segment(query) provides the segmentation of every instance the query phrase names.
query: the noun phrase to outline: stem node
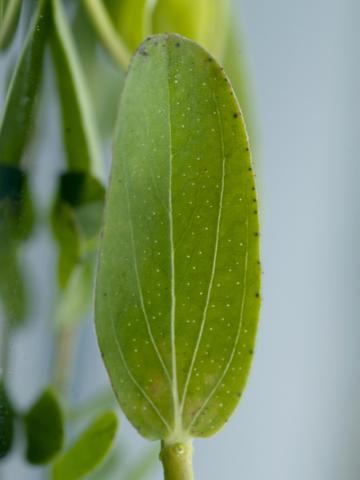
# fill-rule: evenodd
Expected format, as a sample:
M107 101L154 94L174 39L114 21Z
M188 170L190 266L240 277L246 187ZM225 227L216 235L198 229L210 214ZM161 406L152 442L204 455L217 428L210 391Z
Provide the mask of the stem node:
M194 480L192 461L192 442L190 441L180 443L176 443L168 445L163 442L160 454L160 459L163 465L164 471L164 480Z

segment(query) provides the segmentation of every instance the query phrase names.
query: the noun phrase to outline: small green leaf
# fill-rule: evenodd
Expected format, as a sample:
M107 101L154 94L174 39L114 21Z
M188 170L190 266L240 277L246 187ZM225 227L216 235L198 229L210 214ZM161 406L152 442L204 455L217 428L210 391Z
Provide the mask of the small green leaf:
M2 8L4 9L1 16L0 29L0 49L4 49L9 46L16 30L20 14L22 0L7 0Z
M80 479L95 469L107 455L113 443L117 429L118 423L117 418L114 412L110 411L100 415L81 435L75 443L60 457L54 463L52 479L57 480L75 480Z
M60 176L58 195L53 208L52 221L53 231L59 246L59 283L62 288L66 287L74 271L80 264L87 261L87 256L92 254L96 249L101 222L105 191L101 183L95 178L83 171L70 171Z
M9 244L13 244L28 237L31 231L33 222L33 215L29 192L27 175L22 169L16 166L0 165L0 216L2 220L0 224L0 228L1 248L8 247Z
M21 242L29 237L32 229L33 219L32 207L29 192L27 175L18 166L0 165L0 236L1 240L0 245L0 302L4 309L7 319L12 327L21 324L26 315L26 293L19 263L18 252L18 248Z
M38 399L27 413L24 419L26 432L27 444L26 457L29 462L33 464L45 464L52 460L63 447L64 434L63 415L57 398L53 392L49 390L45 390L43 394Z
M244 389L252 359L260 302L259 232L256 194L248 141L242 114L230 84L222 69L206 51L191 41L172 34L155 36L143 43L133 58L123 90L115 138L111 179L107 200L96 287L96 325L99 344L114 390L123 410L135 427L146 437L181 443L190 437L209 436L221 428L234 410Z
M32 129L34 104L40 81L42 68L44 48L49 26L48 5L48 0L40 0L27 36L24 47L13 75L9 88L5 102L4 112L0 124L0 163L3 165L19 165L21 161L23 151L26 145Z
M13 441L14 433L14 419L15 415L9 399L2 379L0 379L0 460L8 454L11 449Z
M61 0L52 0L52 15L54 28L52 41L54 62L56 69L61 102L63 129L69 170L88 172L101 180L103 172L98 136L87 86L81 66Z

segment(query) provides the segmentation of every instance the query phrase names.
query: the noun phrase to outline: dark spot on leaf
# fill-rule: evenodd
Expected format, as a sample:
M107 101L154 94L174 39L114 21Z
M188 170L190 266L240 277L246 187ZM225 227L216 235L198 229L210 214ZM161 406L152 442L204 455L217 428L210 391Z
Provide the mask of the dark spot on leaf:
M210 56L207 58L208 62L212 62L213 60Z
M245 150L247 153L249 151L249 147L246 147Z
M250 349L249 352L250 355L253 355L254 352L253 349Z
M233 115L234 118L237 118L238 116L237 112L236 114L235 112Z
M256 299L257 298L261 297L260 296L258 292L255 294Z
M248 171L252 171L252 168L250 167L249 166Z
M254 234L255 237L258 237L259 235L258 231L257 233L256 231Z
M176 47L180 47L180 43L178 41L175 45Z

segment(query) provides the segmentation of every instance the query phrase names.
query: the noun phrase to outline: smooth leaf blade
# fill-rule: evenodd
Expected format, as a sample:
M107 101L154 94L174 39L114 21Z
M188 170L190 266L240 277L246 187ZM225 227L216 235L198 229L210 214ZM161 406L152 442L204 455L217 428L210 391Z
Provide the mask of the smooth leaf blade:
M33 464L46 464L62 449L64 437L64 429L62 412L56 396L51 390L45 390L30 409L24 418L27 442L27 446L26 457L29 462Z
M13 75L6 98L4 110L0 126L0 163L3 165L20 165L22 154L28 140L31 130L34 105L40 82L44 50L49 27L48 4L48 0L40 0L34 16L32 24L27 36L24 47Z
M70 170L88 172L102 180L103 172L98 135L87 85L81 67L81 63L77 53L61 0L51 0L53 25L52 49L57 75L61 104L64 138L67 156L67 162Z
M0 49L4 49L8 47L11 42L16 30L20 15L21 7L21 0L8 0L3 7L0 1L0 7L4 9L0 16Z
M105 457L109 451L113 443L116 434L118 423L115 412L110 411L102 414L84 431L76 442L71 446L67 452L56 460L54 464L52 478L55 480L76 480L82 478L96 468Z
M245 384L253 352L259 309L260 267L259 262L259 232L256 195L247 137L241 113L231 87L221 68L207 52L194 43L176 35L158 35L145 42L134 57L123 91L115 142L110 189L108 195L96 290L96 321L99 344L114 388L123 410L139 432L148 437L180 442L189 437L211 435L223 425L236 406Z

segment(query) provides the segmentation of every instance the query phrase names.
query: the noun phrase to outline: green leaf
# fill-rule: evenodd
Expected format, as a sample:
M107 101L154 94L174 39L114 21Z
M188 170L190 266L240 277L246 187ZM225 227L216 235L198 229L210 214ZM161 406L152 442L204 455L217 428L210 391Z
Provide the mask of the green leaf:
M0 49L4 49L9 46L16 30L18 22L20 16L21 6L22 0L9 0L5 2L5 6L1 0L0 5L2 9L0 23Z
M13 247L13 244L28 237L32 229L33 221L33 215L29 192L28 181L27 175L22 169L15 166L4 165L0 164L0 216L2 220L0 224L0 234L1 242L0 249L4 248L8 248L9 244Z
M63 416L57 398L53 392L49 390L45 390L43 394L36 401L24 418L27 442L26 459L32 464L45 464L52 460L57 453L63 448L64 433Z
M67 452L56 460L54 464L52 478L55 480L76 480L82 478L96 468L102 461L108 453L113 443L117 429L118 423L117 418L114 412L110 411L100 415L81 435L77 441L71 446Z
M0 245L0 302L4 309L7 319L12 326L20 325L26 316L26 296L25 289L18 257L18 248L21 242L29 237L32 229L33 221L33 217L32 206L29 193L27 174L18 167L5 165L0 165L0 236L1 240Z
M119 66L126 69L128 65L131 55L121 36L119 35L114 26L102 0L83 0L83 3L92 22L93 26L107 49Z
M209 50L217 59L221 61L225 47L229 15L229 8L230 4L229 0L158 0L157 4L154 10L153 21L153 33L171 32L175 32L183 35L196 41Z
M2 379L0 379L0 460L8 454L11 449L13 443L14 431L14 419L15 415L6 391L5 386Z
M71 33L62 4L61 0L52 0L52 13L54 29L52 41L54 62L56 69L61 102L64 138L66 149L68 166L70 170L89 172L101 180L103 176L103 170L98 136L90 99L80 60L76 51Z
M105 4L109 11L113 22L121 36L129 48L133 51L137 48L139 44L148 33L148 22L149 24L148 11L152 4L156 4L156 1L142 0L122 0L118 1L110 0L105 0Z
M87 256L92 254L96 249L101 222L105 191L101 183L95 178L85 172L79 171L69 171L60 176L58 195L53 208L52 219L53 231L59 246L59 282L61 287L65 288L76 268L82 263L88 261Z
M26 317L27 296L16 250L15 248L4 249L0 248L0 263L1 267L0 272L0 303L2 306L6 315L6 319L12 327L16 327L22 324Z
M143 43L133 58L122 96L116 132L110 187L108 191L96 289L96 325L99 344L114 390L124 412L140 433L149 438L160 438L170 442L184 442L188 437L208 436L220 429L234 410L244 389L253 353L260 301L259 231L256 193L247 137L241 111L228 80L221 68L207 52L191 41L176 35L158 35Z
M14 72L7 95L3 115L0 124L0 163L3 165L20 165L22 154L30 135L33 119L34 104L40 81L42 68L44 48L49 26L48 5L48 0L40 0L29 31L25 43L24 47Z

